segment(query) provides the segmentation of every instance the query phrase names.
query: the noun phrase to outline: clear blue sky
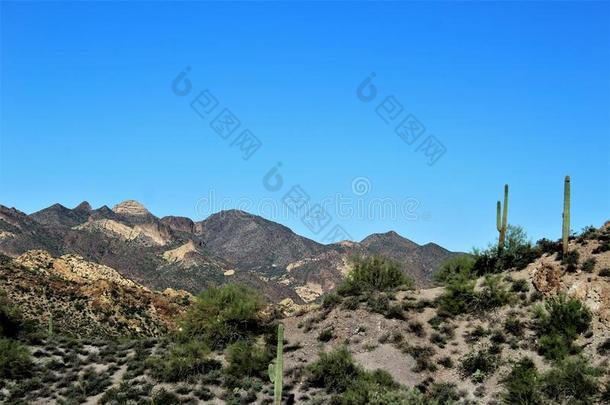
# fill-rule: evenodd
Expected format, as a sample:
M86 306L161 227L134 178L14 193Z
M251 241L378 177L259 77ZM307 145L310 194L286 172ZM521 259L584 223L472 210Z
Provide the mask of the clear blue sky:
M572 223L575 230L610 219L609 36L609 2L320 3L70 2L2 2L0 203L29 213L58 202L70 207L86 199L94 206L111 205L126 199L138 199L158 216L173 214L202 219L209 209L197 201L213 192L217 207L246 206L311 238L322 240L330 227L340 223L354 239L393 229L418 243L433 241L455 250L467 250L495 239L495 204L505 183L511 184L509 222L523 226L532 238L560 236L563 176L572 176ZM366 211L373 199L399 203L417 200L416 217L391 218L367 211L348 219L331 208L332 224L316 235L297 216L284 213L269 214L260 205L281 207L282 196L294 184L300 184L314 202L338 195L351 198ZM219 99L219 109L228 107L264 144L250 159L244 162L238 149L217 135L188 105L195 95L207 88ZM444 145L447 152L431 167L423 154L401 140L375 112L376 106L391 94ZM373 71L378 98L367 104L356 97L356 87ZM171 91L172 80L189 65L192 93L181 98ZM275 193L262 186L262 177L279 161L284 187ZM362 196L353 195L352 181L362 176L371 188Z

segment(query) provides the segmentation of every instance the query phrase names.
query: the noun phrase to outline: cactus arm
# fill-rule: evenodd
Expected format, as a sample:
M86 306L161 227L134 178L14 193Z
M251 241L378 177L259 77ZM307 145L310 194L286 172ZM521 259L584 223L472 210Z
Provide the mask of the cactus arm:
M497 222L496 220L497 225L496 225L498 233L499 232L501 232L501 202L499 201L497 201Z
M508 184L505 184L504 189L504 203L502 209L502 218L500 224L500 209L501 205L498 200L497 207L497 226L499 234L498 249L499 253L503 250L505 242L506 231L507 227L508 203L508 198L509 188Z
M562 250L564 255L568 253L569 240L570 224L570 176L565 176L564 183L564 194L563 215L562 234Z

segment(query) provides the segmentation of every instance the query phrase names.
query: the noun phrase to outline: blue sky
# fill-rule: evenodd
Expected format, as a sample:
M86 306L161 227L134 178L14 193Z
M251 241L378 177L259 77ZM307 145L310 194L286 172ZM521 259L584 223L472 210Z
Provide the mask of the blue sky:
M430 2L289 3L1 2L1 42L0 203L29 213L58 202L70 207L86 199L95 207L136 198L158 216L173 214L202 219L214 209L240 207L285 224L297 232L322 242L332 227L339 225L354 239L393 229L418 243L433 241L454 250L468 250L496 239L495 208L505 182L511 186L508 222L522 225L533 239L560 236L564 174L572 175L572 225L575 230L610 219L609 2ZM284 195L296 184L310 196L310 206L323 200L330 220L324 229L309 229L298 214L282 209ZM397 123L411 113L426 129L412 145L393 132ZM226 141L209 124L226 107L242 122ZM243 129L249 129L263 144L247 161L234 143ZM203 119L189 105L206 88L218 101L218 107ZM433 134L447 151L432 166L418 145ZM387 125L376 111L391 96L403 106L401 114ZM377 97L366 103L357 98L356 88L373 71ZM172 91L172 80L188 65L192 90L180 97ZM263 185L263 177L279 162L282 187L276 191ZM380 200L389 208L379 213ZM338 208L338 199L350 208Z

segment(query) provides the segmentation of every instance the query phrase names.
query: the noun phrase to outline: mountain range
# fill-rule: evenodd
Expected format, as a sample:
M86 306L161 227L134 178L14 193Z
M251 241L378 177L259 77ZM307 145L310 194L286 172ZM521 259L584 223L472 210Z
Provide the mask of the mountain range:
M44 250L53 256L74 255L86 261L110 267L123 276L153 290L182 289L195 294L210 285L231 282L241 282L257 288L273 301L278 302L288 298L297 303L312 302L325 292L333 289L346 275L353 257L376 255L382 255L399 263L403 271L414 279L417 286L426 287L432 285L431 274L444 261L458 254L433 243L420 245L393 232L371 235L359 242L346 241L325 245L296 234L287 227L261 217L237 210L221 211L198 223L186 217L174 216L158 217L152 214L138 201L127 200L110 208L106 206L94 209L86 201L72 209L56 204L29 215L16 209L0 205L0 253L10 257L16 257L32 250Z

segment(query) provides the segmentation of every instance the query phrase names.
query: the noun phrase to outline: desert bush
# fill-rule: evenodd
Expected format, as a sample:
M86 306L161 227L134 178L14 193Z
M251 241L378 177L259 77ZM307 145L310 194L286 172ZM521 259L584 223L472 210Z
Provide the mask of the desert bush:
M610 268L606 268L608 267L601 269L599 273L599 276L604 277L610 277Z
M507 317L504 323L504 330L514 336L518 337L522 336L525 326L523 322L519 320L515 315Z
M600 389L599 377L603 374L603 370L599 368L591 366L585 357L579 356L567 358L557 363L556 366L544 374L542 380L542 390L547 397L556 403L584 404L588 404L592 403L592 399L599 393Z
M423 324L419 321L410 321L408 324L408 330L412 333L416 335L418 337L424 337L425 333L423 326Z
M330 328L326 328L320 332L318 336L318 340L322 342L327 342L333 339L333 330Z
M600 343L597 348L597 352L602 355L606 355L610 354L610 338L606 338L604 342Z
M264 325L260 313L264 306L264 300L258 292L248 287L235 284L230 284L220 287L212 287L200 294L195 302L187 312L182 323L181 338L192 339L200 339L207 343L212 349L221 349L234 342L249 338L263 331Z
M210 357L210 350L204 343L196 341L191 341L186 343L180 343L173 346L168 352L161 356L152 356L146 360L146 364L149 369L152 376L160 381L171 382L187 381L197 376L202 375L221 368L221 364Z
M509 224L507 228L504 249L499 253L497 243L496 243L483 250L477 250L473 251L474 261L471 271L474 275L478 276L505 271L513 268L519 270L524 268L541 255L541 251L532 245L523 229L519 226Z
M362 371L354 362L350 353L346 346L341 346L333 351L320 353L318 360L307 367L308 375L308 382L315 387L324 388L329 392L340 393L346 391L350 385L357 379Z
M0 290L0 337L4 336L9 337L15 337L21 328L21 323L19 313L19 311L10 303L6 294L4 291Z
M437 361L438 363L439 364L446 368L453 368L454 366L454 364L452 358L448 356L444 356Z
M252 342L243 341L232 344L228 349L227 359L228 365L224 371L224 385L230 388L240 387L245 377L249 379L256 378L260 379L266 378L267 374L268 366L274 356L267 346L259 345Z
M539 404L543 403L541 387L541 381L540 376L533 361L529 358L524 357L514 364L509 374L503 378L502 382L504 386L504 390L502 394L502 400L506 405L521 404Z
M487 310L505 305L509 303L512 297L512 295L505 285L501 280L500 276L496 275L486 275L483 284L483 288L477 295L477 309Z
M31 375L33 365L28 349L16 340L0 337L0 380L11 380L25 378Z
M536 241L536 247L540 254L549 254L553 255L562 252L562 241L560 240L552 241L544 238Z
M584 332L588 329L591 322L592 316L590 312L579 300L572 298L567 299L564 293L545 301L545 308L540 310L537 315L537 325L539 337L539 351L547 358L555 360L563 359L572 349L572 343L578 335Z
M349 405L384 404L406 404L402 402L403 394L398 385L387 372L380 370L369 372L357 365L346 347L342 346L329 353L321 352L318 360L307 367L307 382L312 386L325 389L329 393L335 394L329 403L334 404Z
M479 382L486 378L495 371L499 364L499 356L493 353L488 349L483 349L476 351L472 351L461 359L460 370L464 377L469 377L476 382Z
M341 303L341 297L337 294L333 292L330 292L324 296L322 302L322 306L323 308L328 310L333 308L339 304Z
M461 396L458 392L455 383L448 383L434 383L429 386L426 391L426 396L429 404L451 404L456 403L460 400Z
M464 313L470 313L478 311L483 311L502 306L510 302L512 295L498 275L486 275L481 291L475 291L476 280L472 278L472 274L463 269L460 272L449 275L446 279L445 284L445 292L439 299L439 314L448 315L456 315Z
M435 352L434 348L430 346L407 346L402 350L413 357L417 364L411 370L415 372L420 372L428 370L430 371L434 371L438 368L436 366L432 361L432 357L434 356Z
M353 268L349 273L346 279L338 288L338 293L343 296L353 296L365 293L380 292L388 292L393 291L399 288L412 288L413 284L413 280L404 275L399 266L399 265L384 258L379 256L375 257L368 257L355 260Z
M471 273L473 266L475 262L475 258L469 255L461 255L450 259L444 262L440 267L433 275L433 279L437 282L444 283L452 276L456 274L463 273Z
M527 280L525 279L517 279L512 282L511 291L516 292L528 292L529 290L529 285Z
M476 280L472 280L470 272L463 269L459 272L448 275L445 281L445 293L439 299L439 313L454 315L473 311L476 307L477 295L475 291Z
M594 254L599 254L610 250L610 241L608 240L604 240L600 242L599 246L598 246L591 252Z
M566 271L570 272L574 272L576 271L580 256L579 252L574 250L570 251L564 255L562 257L561 263L565 265L566 265Z
M157 390L153 393L152 400L152 404L176 405L181 403L180 399L177 395L162 388Z
M581 266L581 268L583 272L592 273L595 267L596 263L596 259L592 257L583 262Z

